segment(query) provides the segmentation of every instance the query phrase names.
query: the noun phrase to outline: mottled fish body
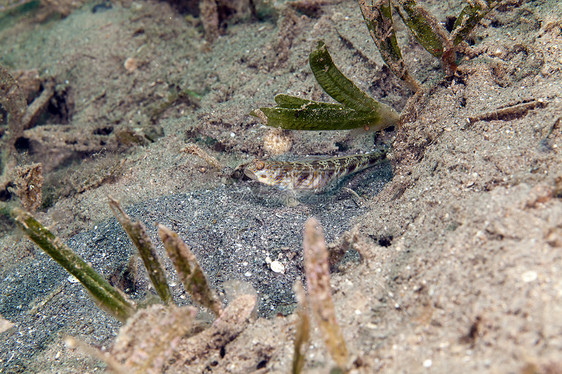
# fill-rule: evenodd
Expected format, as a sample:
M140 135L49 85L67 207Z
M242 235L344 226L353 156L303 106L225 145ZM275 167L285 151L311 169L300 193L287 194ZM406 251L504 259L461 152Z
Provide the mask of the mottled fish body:
M256 180L264 184L275 186L282 189L295 190L306 190L317 191L348 175L355 173L375 165L379 163L386 158L387 147L373 152L364 154L306 161L298 161L294 162L286 161L262 160L254 160L245 167L244 172L249 178Z

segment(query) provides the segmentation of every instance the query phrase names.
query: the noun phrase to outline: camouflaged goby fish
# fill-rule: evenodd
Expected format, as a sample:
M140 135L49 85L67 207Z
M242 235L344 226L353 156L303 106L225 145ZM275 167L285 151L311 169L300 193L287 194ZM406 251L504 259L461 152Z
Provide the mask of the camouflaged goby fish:
M340 157L307 161L299 161L295 162L267 160L255 160L251 162L245 167L244 172L248 177L268 185L276 186L284 190L300 190L319 191L346 176L360 171L380 163L386 158L388 148L386 147L370 153Z

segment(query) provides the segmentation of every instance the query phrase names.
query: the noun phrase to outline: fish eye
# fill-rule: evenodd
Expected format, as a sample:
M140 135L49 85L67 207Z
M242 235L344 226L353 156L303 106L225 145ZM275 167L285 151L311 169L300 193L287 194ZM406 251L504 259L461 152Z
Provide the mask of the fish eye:
M265 167L265 163L262 161L257 161L255 166L257 170L261 170Z

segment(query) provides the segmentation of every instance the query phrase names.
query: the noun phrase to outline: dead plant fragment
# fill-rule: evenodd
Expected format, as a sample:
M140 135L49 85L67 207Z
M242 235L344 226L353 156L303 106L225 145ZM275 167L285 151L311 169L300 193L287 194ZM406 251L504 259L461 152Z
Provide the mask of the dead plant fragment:
M16 166L17 162L15 154L15 141L23 133L23 118L25 114L27 104L25 98L16 81L6 68L0 65L0 106L7 114L7 128L0 128L0 190L5 190L7 185L10 181L10 177L9 172Z
M211 43L217 39L226 28L227 23L231 20L247 17L257 18L254 1L250 0L235 1L225 0L200 0L199 3L200 18L205 32L205 38L208 43Z
M28 129L34 126L40 116L46 109L49 103L53 97L55 93L55 85L54 80L50 79L44 82L44 87L41 93L28 107L24 116L22 120L23 129Z
M184 371L193 363L218 352L243 332L252 317L256 304L256 295L240 295L225 308L209 285L205 276L194 255L176 233L161 225L158 226L158 232L173 262L186 289L194 300L213 311L217 318L210 326L204 327L199 323L197 328L193 328L198 309L192 307L179 307L173 304L168 285L156 255L154 246L140 222L132 222L116 200L110 199L110 207L141 253L154 285L166 305L153 305L143 309L139 308L121 292L110 285L107 281L29 213L0 201L0 213L11 216L28 237L82 283L102 308L127 325L122 328L110 355L70 337L66 342L71 348L78 347L85 353L104 361L114 373L155 373Z
M15 326L15 324L5 319L0 316L0 333L6 331Z
M318 326L331 356L340 368L346 368L349 357L345 341L341 330L337 322L335 309L331 293L329 266L328 260L329 256L323 231L319 223L315 218L311 217L306 221L304 229L303 247L304 253L304 266L306 274L308 290L308 299L311 311Z
M23 207L30 212L34 212L41 205L42 201L43 171L43 167L41 163L36 163L15 168L16 179L15 177L16 194L19 198Z
M176 353L178 344L192 329L195 318L197 314L197 309L193 307L179 307L172 305L166 307L161 305L153 305L136 313L121 330L112 348L111 355L127 372L131 370L136 373L162 373L164 368Z
M548 103L541 99L537 100L533 99L522 103L512 104L495 110L491 112L484 113L476 116L467 118L468 125L471 125L479 121L510 121L524 116L531 110L538 108L542 108L548 105Z
M253 295L242 295L231 302L224 310L220 317L215 320L208 328L199 333L181 341L178 345L177 350L178 353L174 356L175 362L173 366L177 372L180 370L186 371L190 364L201 359L215 351L220 351L224 346L238 337L247 327L256 305L256 297Z
M65 17L69 15L74 10L80 7L85 2L82 0L39 0L39 8L36 12L35 19L39 22L45 21L49 17L57 13ZM9 13L15 13L34 2L32 0L0 0L0 13L4 12Z
M184 148L180 151L197 156L203 160L212 167L220 171L225 167L216 159L216 158L212 156L207 152L195 144L191 143Z
M158 233L165 247L168 254L172 261L185 288L196 302L210 309L217 317L221 316L223 308L222 304L210 286L203 271L200 266L195 256L189 248L179 237L176 233L162 225L158 225Z

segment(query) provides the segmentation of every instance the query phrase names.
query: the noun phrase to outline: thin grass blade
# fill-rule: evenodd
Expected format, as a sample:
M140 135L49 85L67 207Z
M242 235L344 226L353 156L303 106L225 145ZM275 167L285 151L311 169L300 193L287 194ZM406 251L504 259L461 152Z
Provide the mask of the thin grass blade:
M484 17L494 8L501 3L501 1L491 0L482 0L480 1L471 1L461 12L453 25L453 30L451 37L454 45L460 44L476 26L480 21Z
M306 353L308 348L310 336L310 330L309 307L304 288L300 280L297 280L293 287L298 304L296 313L297 315L296 332L294 346L294 352L292 366L292 374L299 374L301 373L305 363Z

